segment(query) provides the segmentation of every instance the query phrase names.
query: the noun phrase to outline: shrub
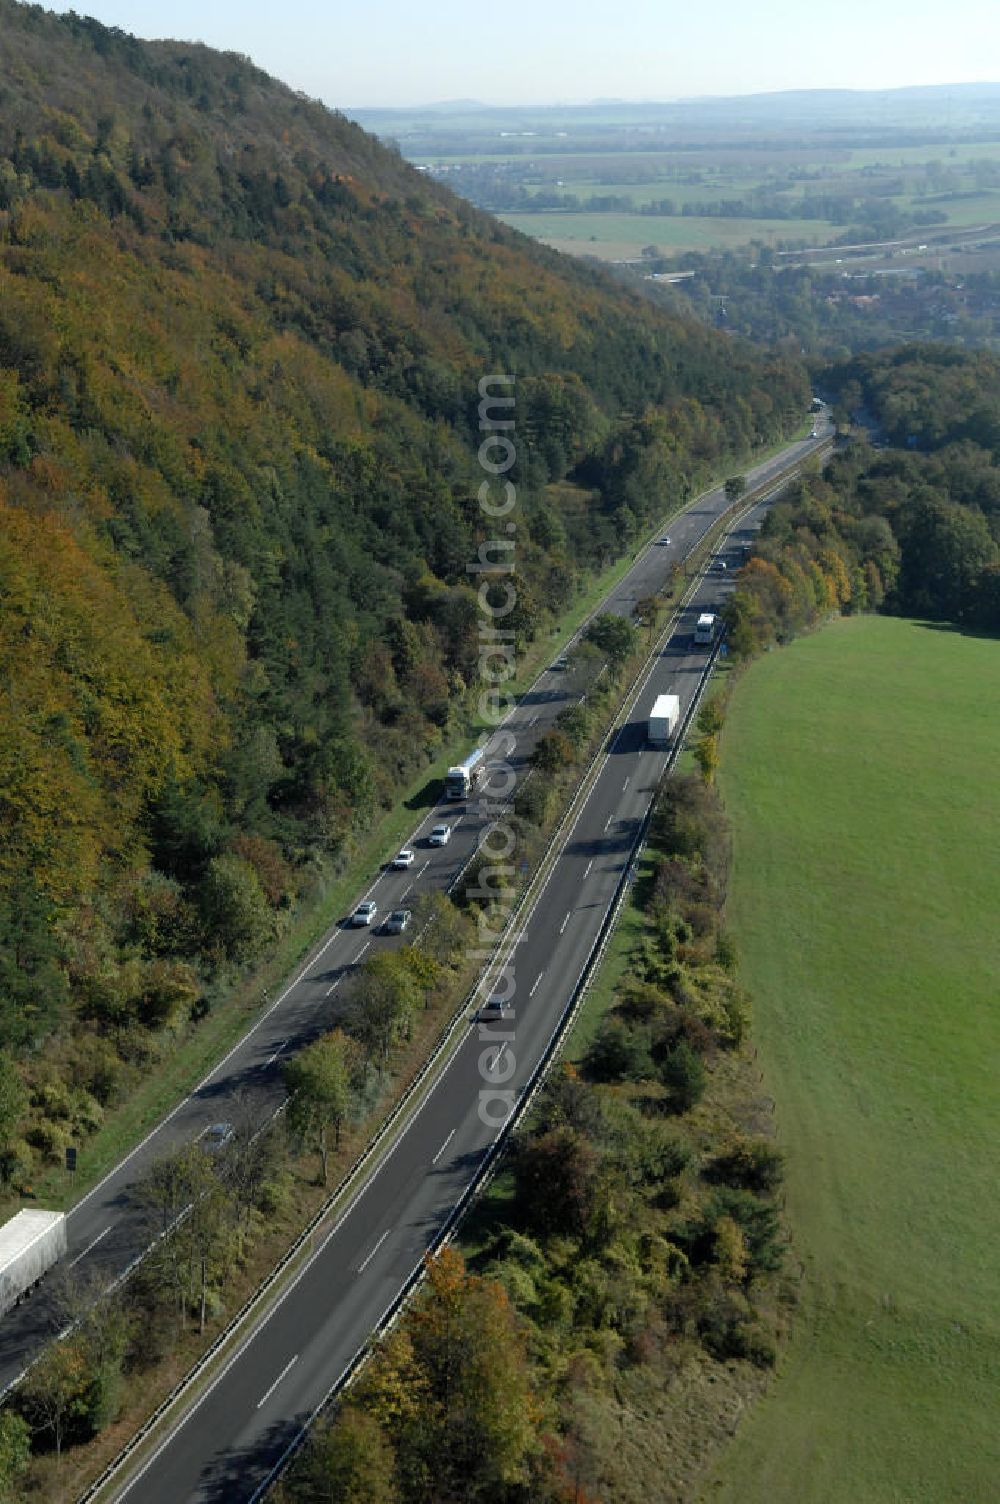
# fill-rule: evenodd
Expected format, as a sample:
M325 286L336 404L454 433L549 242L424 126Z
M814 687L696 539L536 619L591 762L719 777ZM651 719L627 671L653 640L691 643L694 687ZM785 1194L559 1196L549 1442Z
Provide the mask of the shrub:
M31 1122L26 1134L27 1141L36 1150L45 1161L54 1163L61 1159L70 1140L71 1136L65 1124L42 1119Z
M514 1156L513 1169L519 1211L527 1223L543 1236L555 1234L583 1236L590 1227L596 1207L598 1171L598 1155L591 1145L570 1127L561 1127L519 1143Z
M553 812L555 792L550 779L542 774L540 766L536 765L536 770L533 776L521 785L515 797L515 812L522 819L541 829L545 827Z
M701 1098L704 1093L707 1078L704 1063L685 1038L681 1039L666 1055L660 1067L660 1078L668 1093L668 1099L671 1109L678 1114L690 1110Z
M611 1016L604 1021L588 1050L585 1063L588 1074L600 1081L609 1082L618 1080L639 1081L651 1079L655 1073L650 1051L649 1030L630 1026L621 1019Z
M103 1108L113 1104L123 1090L126 1071L122 1061L108 1040L92 1034L80 1034L74 1045L74 1071L80 1083Z
M775 1208L750 1191L727 1186L719 1186L710 1199L706 1212L705 1232L710 1236L720 1218L729 1217L741 1228L749 1260L748 1275L775 1271L781 1266L782 1252L779 1241L780 1229Z
M781 1183L783 1176L783 1155L765 1139L750 1139L741 1137L707 1164L704 1171L707 1180L757 1192L773 1192Z

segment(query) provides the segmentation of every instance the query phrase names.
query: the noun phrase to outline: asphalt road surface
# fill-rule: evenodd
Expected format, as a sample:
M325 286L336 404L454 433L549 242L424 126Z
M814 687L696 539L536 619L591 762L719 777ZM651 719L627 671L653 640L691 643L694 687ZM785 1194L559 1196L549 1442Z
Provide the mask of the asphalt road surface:
M156 1468L144 1481L142 1499L244 1498L262 1463L274 1458L304 1409L333 1382L339 1363L356 1350L423 1249L493 1139L477 1115L480 1043L471 1027L469 1038L358 1206L284 1303L251 1358L234 1366L225 1383L239 1388L242 1398L203 1404L174 1455ZM200 1085L68 1213L66 1263L95 1287L120 1275L148 1247L153 1231L134 1188L160 1156L201 1135L210 1124L240 1117L264 1121L284 1100L281 1059L334 1025L338 991L351 969L380 945L397 943L372 929L350 929L341 922L332 927L295 978ZM555 881L549 883L518 961L519 999L516 1046L508 1045L498 1070L516 1060L515 1075L503 1085L516 1090L559 1014L567 987L578 975L662 766L662 756L645 750L636 729L624 735L599 780ZM447 891L475 850L489 822L477 809L479 795L467 804L445 802L430 810L409 839L417 860L407 872L383 871L363 895L378 903L378 919L429 890ZM630 617L637 600L655 592L728 505L721 487L702 495L645 550L600 608ZM59 1324L50 1280L0 1321L0 1390L12 1383ZM546 669L504 723L518 741L510 763L523 773L538 739L578 695L571 673ZM696 682L706 653L691 642L695 615L727 590L723 577L710 575L687 612L662 662L657 692L671 688L683 698ZM759 486L823 444L828 430L819 423L820 438L798 441L746 475L750 487ZM426 844L432 824L450 823L453 838L441 849ZM256 1405L285 1365L289 1368L265 1404ZM208 1482L218 1470L236 1468L220 1488ZM252 1468L235 1460L249 1448L256 1460ZM330 1281L348 1301L329 1302ZM364 1264L364 1295L354 1286ZM283 1342L271 1351L278 1330Z

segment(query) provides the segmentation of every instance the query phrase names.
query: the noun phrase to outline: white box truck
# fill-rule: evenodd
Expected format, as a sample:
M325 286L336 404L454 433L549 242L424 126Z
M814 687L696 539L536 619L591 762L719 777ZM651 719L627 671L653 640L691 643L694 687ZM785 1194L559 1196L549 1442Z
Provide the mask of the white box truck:
M674 736L680 723L680 704L678 696L674 694L664 694L657 697L649 717L648 726L648 741L653 746L667 746Z
M27 1209L19 1212L0 1228L0 1316L10 1310L19 1300L67 1250L66 1221L64 1213L32 1209Z
M714 613L701 613L697 621L694 636L695 645L710 645L714 642L716 630L716 617Z

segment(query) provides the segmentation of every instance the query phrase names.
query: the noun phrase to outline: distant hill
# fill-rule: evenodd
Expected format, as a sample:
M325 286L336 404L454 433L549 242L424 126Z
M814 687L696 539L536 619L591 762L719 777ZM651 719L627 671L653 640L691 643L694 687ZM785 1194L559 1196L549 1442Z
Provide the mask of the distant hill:
M826 89L776 91L736 96L702 96L669 100L597 99L578 105L492 106L463 101L452 105L392 108L358 106L349 111L351 117L381 135L392 135L399 127L418 122L425 129L433 125L435 116L443 117L459 109L474 128L550 131L563 124L575 131L616 122L624 129L642 126L662 130L703 131L710 135L743 124L758 127L795 124L805 133L836 129L929 132L945 128L966 129L973 127L1000 130L1000 86L999 82L920 85L878 90Z
M219 978L267 944L294 906L461 718L476 677L475 598L465 566L480 537L477 384L490 371L517 375L520 488L518 634L530 638L599 560L626 548L641 526L727 454L776 438L801 411L808 390L800 367L717 336L522 238L424 178L355 124L280 85L242 57L170 42L145 43L86 19L0 1L0 820L0 1046L24 1050L60 1029L114 1034L117 1066L85 1089L110 1101L123 1059L151 1058L127 1043L132 1031L175 1027L206 1005ZM564 508L549 483L585 474L593 501Z

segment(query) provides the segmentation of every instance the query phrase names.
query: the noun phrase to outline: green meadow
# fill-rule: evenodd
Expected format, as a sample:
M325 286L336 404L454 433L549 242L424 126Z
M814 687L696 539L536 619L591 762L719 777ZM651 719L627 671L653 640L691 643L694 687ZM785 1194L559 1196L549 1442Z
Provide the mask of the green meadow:
M1000 1200L997 1195L1000 1096L1000 643L906 620L866 617L846 620L760 659L738 683L725 728L720 782L733 825L735 859L728 917L754 1003L753 1033L787 1163L787 1214L793 1237L788 1269L799 1300L791 1340L770 1393L741 1426L703 1498L745 1504L943 1504L984 1504L1000 1490Z
M779 242L825 244L830 238L830 226L819 220L720 218L709 216L659 216L637 214L551 211L547 212L505 212L497 216L513 227L558 249L575 254L590 254L606 259L623 259L637 256L644 246L655 245L665 254L747 244L753 239L772 244ZM669 184L664 187L664 196L670 196Z

